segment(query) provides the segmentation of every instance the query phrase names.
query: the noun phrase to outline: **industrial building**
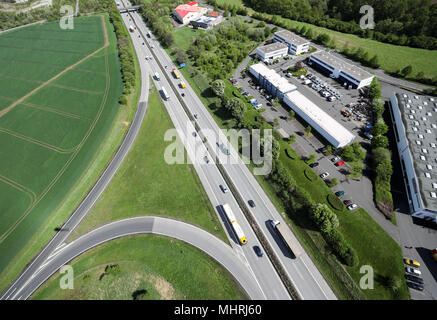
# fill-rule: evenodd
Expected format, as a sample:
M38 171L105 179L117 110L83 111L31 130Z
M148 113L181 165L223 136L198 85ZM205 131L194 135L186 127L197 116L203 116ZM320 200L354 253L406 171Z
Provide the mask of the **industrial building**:
M292 91L294 92L287 93L284 98L284 103L294 110L296 114L302 118L331 144L336 148L340 148L352 143L356 136L354 135L339 123L324 111L303 95L297 91Z
M191 25L196 28L210 29L217 25L223 21L224 21L223 16L219 15L215 16L211 15L207 15L205 16L201 16L191 21L190 22Z
M436 223L437 223L437 112L437 98L407 94L400 94L394 93L389 100L390 113L401 164L403 177L406 188L410 209L412 216Z
M185 25L186 24L187 24L191 21L196 19L202 16L207 13L208 9L205 7L200 7L197 2L191 1L193 2L188 2L177 7L173 9L173 14L176 19L181 23Z
M273 61L276 59L286 56L288 53L288 46L284 43L279 42L275 42L267 45L258 47L256 50L256 54L259 58L261 61L265 62L269 61Z
M296 86L290 83L286 79L282 77L274 70L270 69L262 63L258 63L250 66L250 72L257 80L260 86L264 88L269 93L274 97L278 97L281 102L285 94L297 90Z
M368 72L356 66L347 63L340 58L333 55L327 52L323 51L319 51L312 54L309 59L309 64L330 77L338 80L341 84L345 83L353 88L359 89L360 88L369 85L372 81L374 76Z
M274 35L274 39L275 41L287 44L288 48L290 54L295 55L299 55L308 52L310 44L309 41L287 30L283 30L276 32Z

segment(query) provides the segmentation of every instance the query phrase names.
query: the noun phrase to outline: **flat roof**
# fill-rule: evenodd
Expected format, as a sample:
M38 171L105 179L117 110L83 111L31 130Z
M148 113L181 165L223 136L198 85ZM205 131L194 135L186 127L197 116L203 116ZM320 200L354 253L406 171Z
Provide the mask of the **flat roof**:
M396 96L407 138L410 152L413 162L415 173L417 178L422 200L425 207L433 211L437 211L437 196L434 198L431 193L437 194L437 98L412 94L400 94L396 93Z
M288 51L288 46L284 43L279 42L275 42L270 44L258 47L257 49L265 53L268 53L287 48Z
M276 87L280 92L285 93L296 90L297 88L296 86L292 84L286 79L280 76L275 70L271 69L270 69L262 63L258 63L251 66L250 69L260 74Z
M344 145L352 141L356 137L352 133L319 107L298 91L294 91L286 94L287 99L291 101L295 105L332 137L339 142L339 145Z
M282 30L277 32L274 34L296 45L302 45L308 43L309 43L309 41L287 30Z
M374 76L363 69L351 64L346 62L342 59L331 54L325 51L319 51L310 55L317 58L325 63L350 75L356 79L361 80L367 79Z
M212 22L218 19L216 18L218 17L206 16L201 16L193 20L192 21L200 23L204 23L207 24Z

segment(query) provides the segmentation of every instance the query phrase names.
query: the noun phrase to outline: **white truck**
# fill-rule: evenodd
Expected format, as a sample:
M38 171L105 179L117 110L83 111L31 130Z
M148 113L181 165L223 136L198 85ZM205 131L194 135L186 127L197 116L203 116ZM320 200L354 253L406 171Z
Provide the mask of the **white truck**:
M169 100L170 98L170 97L167 92L165 88L166 87L162 87L161 89L162 95L164 99L165 100Z
M277 233L288 248L294 255L297 259L301 254L301 252L299 248L295 243L291 235L291 231L289 229L286 225L282 225L279 221L275 220L270 220L270 222L272 226L277 232Z

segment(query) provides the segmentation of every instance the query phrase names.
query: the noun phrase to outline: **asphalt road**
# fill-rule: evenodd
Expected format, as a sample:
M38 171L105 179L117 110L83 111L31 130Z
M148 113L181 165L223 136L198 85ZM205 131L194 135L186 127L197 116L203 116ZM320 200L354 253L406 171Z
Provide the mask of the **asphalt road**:
M198 248L206 253L217 261L232 274L251 299L264 299L263 294L252 275L248 273L246 267L241 263L233 250L226 243L200 228L183 222L167 218L147 216L121 220L107 224L92 231L84 235L72 242L58 249L32 277L27 282L18 299L26 299L50 277L57 272L60 268L79 255L101 244L114 239L130 235L145 234L149 233L172 237L183 241Z
M98 181L79 206L70 217L60 230L29 265L25 269L14 283L3 294L0 298L0 300L7 299L19 299L23 297L23 292L30 290L27 286L32 277L47 260L66 240L72 232L82 220L93 206L110 181L121 164L136 138L147 110L147 105L149 90L149 74L144 65L140 65L141 69L141 90L136 114L126 135L116 154ZM139 41L134 39L134 44L137 48L142 45Z
M304 299L337 299L307 254L301 249L303 253L301 257L297 259L291 258L282 242L267 223L270 218L285 223L281 216L254 177L240 158L236 150L231 145L229 157L219 150L209 148L210 156L218 158L241 196L245 201L252 200L256 203L256 207L250 209L256 221L280 260L297 290ZM216 134L216 141L209 141L210 146L215 146L216 142L227 143L227 139L197 95L188 84L185 89L178 89L176 94L185 93L183 98L190 109L191 114L197 114L199 119L195 120L202 130L209 129ZM162 65L168 65L166 69L160 69L160 73L165 72L170 73L174 66L169 57L156 39L145 38L153 48L154 53ZM174 113L179 114L184 113L182 106L177 101L175 94L169 85L165 87L170 96L170 102L165 105L172 108ZM136 24L144 34L150 31L145 25L140 16L135 12L133 16ZM177 87L183 79L182 75L180 79L171 79ZM249 230L243 227L243 231ZM298 243L297 239L294 237L295 242ZM217 180L216 185L220 184Z

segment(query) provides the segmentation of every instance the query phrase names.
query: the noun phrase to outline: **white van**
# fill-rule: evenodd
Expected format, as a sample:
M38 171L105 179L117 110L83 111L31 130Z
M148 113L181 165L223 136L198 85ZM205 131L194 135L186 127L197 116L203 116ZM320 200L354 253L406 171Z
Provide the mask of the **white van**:
M154 74L154 78L159 81L160 79L160 77L158 73L156 71Z

